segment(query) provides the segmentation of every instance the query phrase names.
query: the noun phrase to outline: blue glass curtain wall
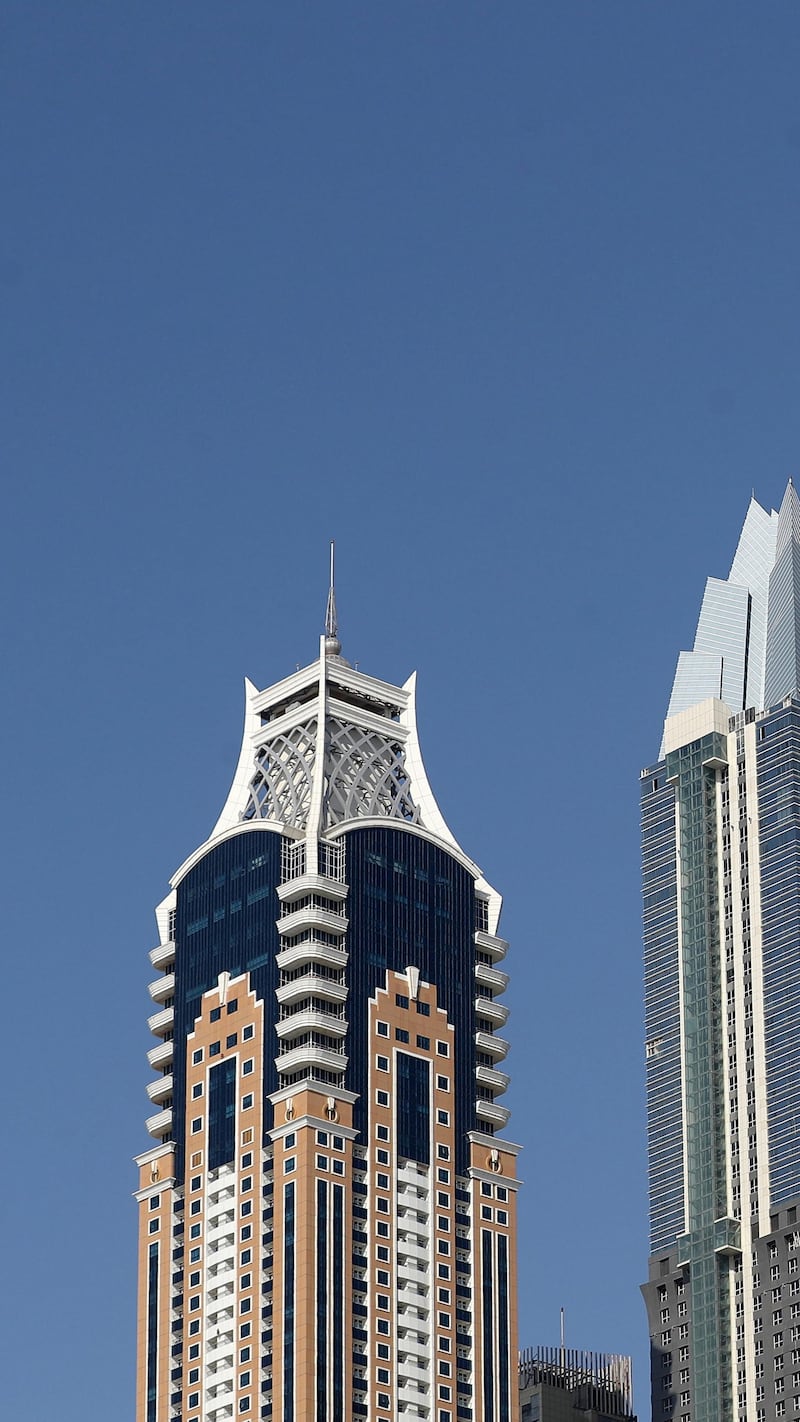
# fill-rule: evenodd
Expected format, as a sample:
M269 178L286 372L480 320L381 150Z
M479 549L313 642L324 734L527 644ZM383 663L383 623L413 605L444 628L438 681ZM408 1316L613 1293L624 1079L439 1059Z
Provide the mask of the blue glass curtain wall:
M209 1074L208 1111L208 1169L213 1170L234 1160L236 1141L236 1106L237 1062L235 1057L211 1067Z
M177 1146L176 1172L179 1179L183 1178L186 1051L186 1035L193 1029L203 993L215 987L220 973L227 970L233 977L248 970L254 990L265 1002L267 1011L264 1058L264 1081L267 1094L277 1089L277 1075L274 1064L276 1044L268 1016L274 1006L278 975L275 958L279 945L276 921L280 909L275 887L281 882L281 834L260 830L233 836L210 851L183 879L177 889L175 976L174 1082L173 1093L174 1138Z
M800 1056L796 1047L800 1036L800 704L795 702L768 715L756 728L760 848L765 1044L769 1138L771 1202L772 1207L800 1196L800 1142L797 1103L800 1098Z
M148 1318L146 1384L147 1422L156 1422L157 1408L158 1323L158 1286L159 1250L157 1242L149 1245L148 1266Z
M327 1335L328 1315L327 1279L328 1275L328 1181L317 1179L316 1291L316 1416L317 1422L327 1422L328 1339ZM335 1306L339 1308L339 1299Z
M670 1248L685 1228L679 945L678 938L677 856L674 785L668 783L663 762L641 777L641 817L643 884L643 918L647 1098L651 1252Z
M283 1386L283 1422L294 1422L294 1359L295 1327L295 1185L292 1181L284 1187L284 1292L283 1309L284 1317Z
M455 1027L455 1110L457 1138L457 1171L465 1174L468 1164L467 1132L475 1128L474 959L475 881L465 868L438 846L395 825L350 830L347 835L349 985L347 1050L349 1058L346 1086L360 1095L354 1109L354 1125L365 1132L367 1104L368 1000L384 982L386 969L402 972L410 965L418 967L422 978L437 985L438 1001Z
M481 1230L482 1298L482 1357L483 1401L484 1405L483 1422L494 1422L494 1370L495 1364L493 1318L494 1303L493 1284L492 1236L490 1230Z
M399 1156L429 1165L431 1156L430 1087L430 1065L426 1059L398 1051L396 1060L397 1084L396 1120L397 1143L396 1148Z

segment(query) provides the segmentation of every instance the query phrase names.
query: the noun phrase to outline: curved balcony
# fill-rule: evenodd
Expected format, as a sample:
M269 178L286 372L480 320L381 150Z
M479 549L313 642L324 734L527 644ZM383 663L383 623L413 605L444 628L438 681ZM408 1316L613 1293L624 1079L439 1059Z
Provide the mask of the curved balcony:
M157 1013L153 1014L148 1019L148 1028L154 1035L163 1036L166 1031L171 1031L174 1026L174 1007L170 1006Z
M506 956L509 945L506 940L479 930L474 933L474 944L483 951L489 953L496 961L500 961Z
M509 980L508 974L494 967L478 962L475 966L475 978L477 982L490 988L496 993L502 993L506 990Z
M348 1029L348 1023L344 1014L336 1015L313 1009L308 1009L283 1018L276 1023L276 1030L279 1040L287 1041L305 1031L321 1031L331 1036L344 1037Z
M174 994L175 980L174 971L157 979L149 984L148 988L151 998L154 1002L163 1002Z
M173 1039L161 1043L147 1052L147 1058L149 1065L155 1069L159 1069L172 1062L173 1056Z
M148 1083L146 1089L148 1097L151 1102L156 1103L163 1101L166 1097L171 1096L173 1087L173 1077L171 1073L160 1077L155 1080Z
M319 929L327 932L344 935L348 925L348 920L344 915L329 909L311 905L294 908L277 920L277 928L282 937L289 937L307 930Z
M475 1069L476 1080L481 1085L500 1093L504 1092L510 1084L510 1077L506 1073L489 1068L483 1065L478 1065Z
M346 1070L348 1059L345 1054L336 1052L331 1049L307 1044L301 1044L286 1051L275 1058L275 1065L281 1075L297 1072L305 1068L314 1068L341 1073Z
M307 963L319 963L335 968L344 969L348 960L348 955L343 949L324 943L311 940L282 948L275 957L279 970L289 970Z
M282 904L295 902L299 899L315 893L333 900L344 901L348 893L348 885L344 883L321 874L306 873L279 885L277 889L278 897Z
M509 1043L505 1039L483 1031L479 1031L474 1034L477 1049L485 1054L490 1055L496 1060L503 1060L509 1051Z
M475 1015L501 1026L505 1024L509 1017L510 1009L501 1003L482 997L476 997L475 1002Z
M335 1003L344 1003L348 995L347 985L310 970L277 988L276 995L279 1005L285 1006L311 996Z
M165 1138L171 1132L173 1116L172 1109L168 1108L148 1118L145 1122L146 1129L150 1135L159 1139Z
M511 1113L509 1109L486 1100L481 1099L476 1101L476 1113L478 1117L494 1125L505 1126L510 1117Z
M157 969L164 970L174 962L175 952L175 944L174 940L169 940L168 942L158 945L150 951L149 956L152 966Z

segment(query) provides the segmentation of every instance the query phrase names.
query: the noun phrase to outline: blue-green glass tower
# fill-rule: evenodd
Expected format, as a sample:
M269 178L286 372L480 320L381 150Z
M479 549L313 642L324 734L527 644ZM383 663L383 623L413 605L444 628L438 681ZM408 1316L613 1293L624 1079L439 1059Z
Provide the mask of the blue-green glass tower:
M728 579L708 579L693 649L680 654L658 762L641 772L651 1253L648 1282L643 1286L651 1335L653 1417L695 1422L764 1422L800 1415L800 798L800 500L791 481L778 514L751 502Z

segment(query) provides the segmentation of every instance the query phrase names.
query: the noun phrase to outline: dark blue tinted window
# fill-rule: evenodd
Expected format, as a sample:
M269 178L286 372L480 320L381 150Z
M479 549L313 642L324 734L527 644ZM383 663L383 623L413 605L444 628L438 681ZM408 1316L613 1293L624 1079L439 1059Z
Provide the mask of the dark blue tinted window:
M427 1060L398 1051L396 1069L397 1093L397 1113L396 1122L398 1155L425 1164L430 1164L430 1105L429 1064Z
M474 880L468 871L441 848L396 825L353 829L346 834L347 849L349 982L347 1051L349 1058L346 1086L360 1095L354 1107L354 1125L364 1133L367 1126L367 1040L368 1002L378 986L383 986L387 969L402 972L410 965L418 966L422 978L437 985L438 1002L455 1028L455 1069L454 1098L458 1171L465 1174L469 1164L467 1132L475 1128L474 1107Z
M498 1257L498 1357L501 1361L499 1383L500 1422L510 1422L509 1373L507 1362L509 1356L508 1339L509 1328L508 1267L508 1243L505 1236L499 1234L497 1239Z
M236 1096L237 1082L237 1063L235 1058L221 1063L211 1068L209 1075L208 1110L208 1168L213 1170L235 1159Z
M317 1179L317 1286L316 1290L317 1334L316 1405L317 1422L327 1422L327 1327L328 1311L327 1288L328 1222L327 1181ZM334 1303L338 1310L338 1300Z
M484 1422L494 1422L494 1371L495 1361L493 1345L493 1317L492 1238L490 1230L482 1230L482 1313L483 1357L482 1362L484 1409Z
M344 1350L344 1310L337 1304L344 1296L344 1191L341 1185L333 1185L333 1295L335 1303L332 1322L333 1336L333 1422L344 1422L343 1378L345 1365Z
M283 1371L284 1392L283 1409L283 1422L294 1422L294 1355L295 1321L294 1286L295 1250L295 1183L285 1185L284 1204L284 1348Z
M274 992L279 980L275 959L279 944L276 921L280 909L275 888L280 881L281 835L270 831L254 830L231 837L210 851L183 879L177 889L176 922L174 1068L173 1111L178 1179L183 1179L186 1036L193 1029L203 993L214 987L222 970L235 976L249 970L253 988L264 1001L274 1007ZM265 1033L264 1066L264 1090L268 1093L277 1089L275 1038L269 1028Z
M157 1244L151 1244L149 1248L148 1269L148 1322L146 1383L147 1387L147 1422L156 1422L157 1396L158 1326L158 1276L159 1254Z

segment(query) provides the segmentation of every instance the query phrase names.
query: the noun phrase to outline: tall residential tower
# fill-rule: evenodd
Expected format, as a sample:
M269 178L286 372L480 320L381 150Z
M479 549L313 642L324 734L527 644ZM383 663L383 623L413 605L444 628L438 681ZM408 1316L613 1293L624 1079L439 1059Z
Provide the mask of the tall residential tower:
M400 688L355 671L340 654L332 595L318 661L262 692L248 684L241 755L227 802L209 838L183 863L157 913L160 942L150 955L158 976L149 988L153 1001L149 1132L156 1144L138 1157L140 1222L137 1422L255 1422L396 1422L517 1422L515 1146L500 1136L510 1114L498 1099L505 1089L505 942L497 935L501 900L455 841L429 789L416 736L413 678Z
M790 482L778 515L751 502L728 579L708 579L693 650L680 654L658 763L642 772L642 804L651 1249L649 1280L644 1287L651 1336L653 1418L695 1422L768 1422L800 1413L800 502Z

